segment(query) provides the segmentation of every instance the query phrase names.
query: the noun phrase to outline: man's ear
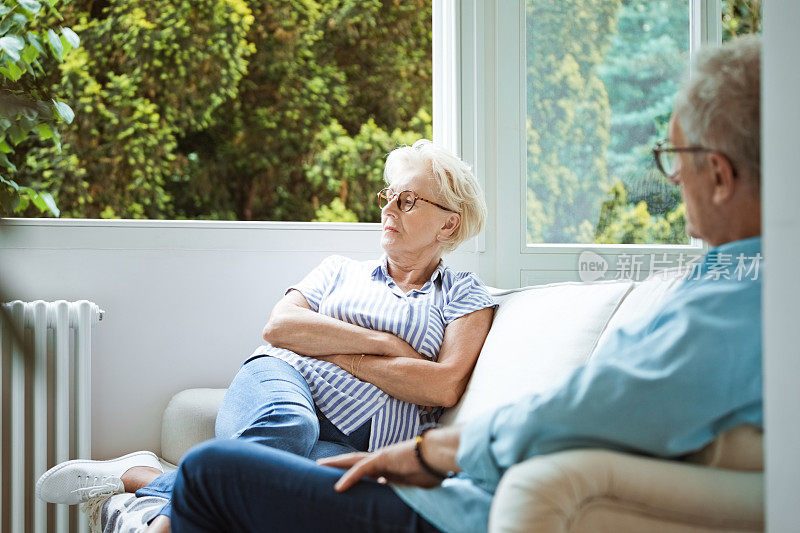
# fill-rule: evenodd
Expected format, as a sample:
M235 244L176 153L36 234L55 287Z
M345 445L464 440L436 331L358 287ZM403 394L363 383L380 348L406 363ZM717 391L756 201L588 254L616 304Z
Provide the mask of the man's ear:
M717 204L721 204L732 198L736 190L736 187L740 185L735 178L735 173L731 161L725 156L716 152L712 152L708 154L708 163L712 172L713 185L714 189L712 196L712 201Z

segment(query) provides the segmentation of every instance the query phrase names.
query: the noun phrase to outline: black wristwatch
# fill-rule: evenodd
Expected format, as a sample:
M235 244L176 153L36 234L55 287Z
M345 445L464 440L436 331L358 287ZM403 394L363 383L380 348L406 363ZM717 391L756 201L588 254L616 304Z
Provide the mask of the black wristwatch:
M415 443L414 452L417 459L424 470L430 474L442 480L454 477L455 476L455 472L450 471L446 473L439 472L428 463L425 460L422 456L421 449L421 445L424 435L429 430L439 428L442 426L436 423L429 423L424 425L420 428L420 432L415 439Z

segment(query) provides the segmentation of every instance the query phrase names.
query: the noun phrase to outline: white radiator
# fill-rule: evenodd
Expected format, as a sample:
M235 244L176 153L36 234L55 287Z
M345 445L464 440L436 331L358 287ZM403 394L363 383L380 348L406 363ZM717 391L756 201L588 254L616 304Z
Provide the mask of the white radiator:
M46 504L35 498L34 489L37 478L51 466L66 460L91 457L91 327L102 319L103 313L96 304L86 301L70 302L62 301L9 302L4 305L29 347L27 356L21 346L14 342L9 328L0 321L2 404L0 475L0 529L2 533L49 532L63 533L88 530L86 519L79 519L78 513L63 505Z

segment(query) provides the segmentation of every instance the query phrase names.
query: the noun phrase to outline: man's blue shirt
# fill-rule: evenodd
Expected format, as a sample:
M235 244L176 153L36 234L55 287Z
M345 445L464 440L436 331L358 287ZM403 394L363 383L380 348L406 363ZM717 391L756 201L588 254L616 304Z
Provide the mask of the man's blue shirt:
M456 460L464 472L434 490L394 487L399 496L426 519L446 532L486 531L492 494L506 469L533 456L574 448L601 448L646 454L661 457L678 457L701 448L728 429L747 423L763 428L761 289L761 241L759 237L724 244L709 251L687 280L681 283L651 314L614 332L586 366L578 369L563 382L546 391L477 418L464 426Z

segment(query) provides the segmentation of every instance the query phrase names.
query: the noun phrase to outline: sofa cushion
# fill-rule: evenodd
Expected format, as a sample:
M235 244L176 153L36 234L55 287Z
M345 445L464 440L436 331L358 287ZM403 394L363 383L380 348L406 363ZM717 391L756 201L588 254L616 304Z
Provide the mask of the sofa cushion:
M442 424L463 423L482 413L515 401L529 394L540 392L558 383L573 370L586 362L615 310L634 284L629 281L607 281L590 283L559 283L497 293L495 298L499 304L494 320L465 393L458 404L443 415Z

